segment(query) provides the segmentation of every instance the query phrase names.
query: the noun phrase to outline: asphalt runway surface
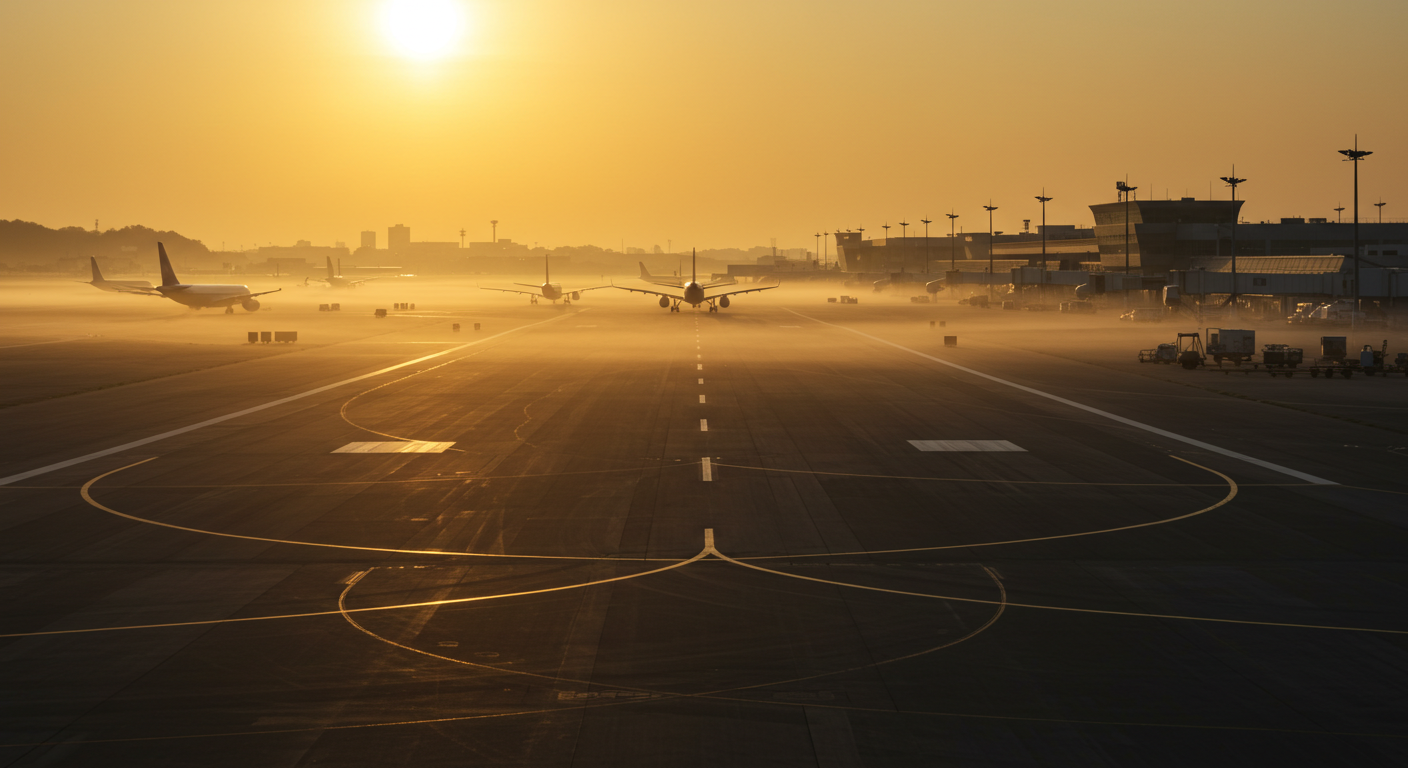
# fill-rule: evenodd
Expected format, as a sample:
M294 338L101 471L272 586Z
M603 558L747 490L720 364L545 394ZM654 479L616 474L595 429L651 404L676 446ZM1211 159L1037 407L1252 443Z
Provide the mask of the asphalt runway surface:
M448 333L450 315L408 313L355 338L1 409L0 473L0 764L9 766L594 765L765 765L806 766L1316 764L1398 765L1407 742L1408 438L1393 414L1383 427L1189 386L1196 373L1113 366L1025 347L976 314L936 330L912 306L831 304L777 293L712 315L615 297L560 307L503 301L473 315L484 330ZM1287 381L1282 401L1403 400L1408 381L1307 382ZM355 443L452 443L444 452L336 452Z

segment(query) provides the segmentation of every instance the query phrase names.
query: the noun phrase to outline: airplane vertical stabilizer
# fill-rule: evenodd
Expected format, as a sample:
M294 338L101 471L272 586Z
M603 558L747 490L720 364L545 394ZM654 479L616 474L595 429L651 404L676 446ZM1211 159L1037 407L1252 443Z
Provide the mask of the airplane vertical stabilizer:
M330 256L326 257L326 262L329 280L335 277L334 268Z
M175 275L167 254L162 243L158 241L159 259L163 286L172 286L179 285L180 281Z
M101 284L105 282L95 257L90 256L92 275L92 282L95 284Z
M692 282L697 283L697 257L696 250L692 248L691 262L692 266Z

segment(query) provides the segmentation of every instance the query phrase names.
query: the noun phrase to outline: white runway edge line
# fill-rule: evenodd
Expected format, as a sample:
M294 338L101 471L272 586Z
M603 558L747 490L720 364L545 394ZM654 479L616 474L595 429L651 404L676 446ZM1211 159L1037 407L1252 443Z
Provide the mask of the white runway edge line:
M848 327L821 321L784 307L786 311L808 320L847 331L863 337L984 379L1048 399L1129 426L1218 454L1240 460L1317 485L1339 485L1339 483L1295 470L1171 432L1030 387L1019 384L929 355L869 334Z
M146 445L213 425L282 405L429 360L454 353L492 340L505 335L562 319L568 315L560 316L510 329L488 337L365 374L215 418L74 458L16 474L0 479L0 486L6 485Z

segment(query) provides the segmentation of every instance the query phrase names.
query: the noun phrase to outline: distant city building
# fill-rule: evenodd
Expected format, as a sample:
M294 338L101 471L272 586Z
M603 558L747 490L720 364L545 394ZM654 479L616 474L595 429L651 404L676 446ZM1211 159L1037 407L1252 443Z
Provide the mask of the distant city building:
M995 261L994 268L1001 272L1006 262L1036 265L1041 263L1042 239L1041 231L1046 231L1046 255L1051 267L1077 269L1080 263L1100 261L1094 230L1073 225L1047 225L1036 233L994 234L991 238L987 232L957 233L956 237L896 237L865 240L859 232L839 232L834 235L836 242L836 260L844 271L875 273L925 272L947 271L951 259L963 270L986 269L990 254Z
M387 246L389 250L395 251L406 247L410 242L410 228L400 224L388 228Z
M360 248L375 249L376 247L376 231L362 231L360 234Z

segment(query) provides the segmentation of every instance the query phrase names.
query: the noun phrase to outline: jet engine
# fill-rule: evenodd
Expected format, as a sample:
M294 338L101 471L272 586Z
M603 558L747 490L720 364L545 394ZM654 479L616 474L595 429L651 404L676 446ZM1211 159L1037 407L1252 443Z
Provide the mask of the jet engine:
M941 291L945 290L944 279L927 282L925 285L926 292L930 294L936 294Z
M1082 284L1075 288L1074 293L1077 299L1083 300L1088 298L1094 293L1094 289L1088 284Z
M730 300L728 296L724 296L719 298L718 305L722 308L728 308L730 304Z
M249 312L255 312L259 310L260 306L260 302L252 298L246 299L241 303L242 308Z
M575 291L571 293L571 300L575 301L580 299L580 292Z
M662 308L668 308L670 304L669 300L665 297L661 297L659 300L659 306Z

